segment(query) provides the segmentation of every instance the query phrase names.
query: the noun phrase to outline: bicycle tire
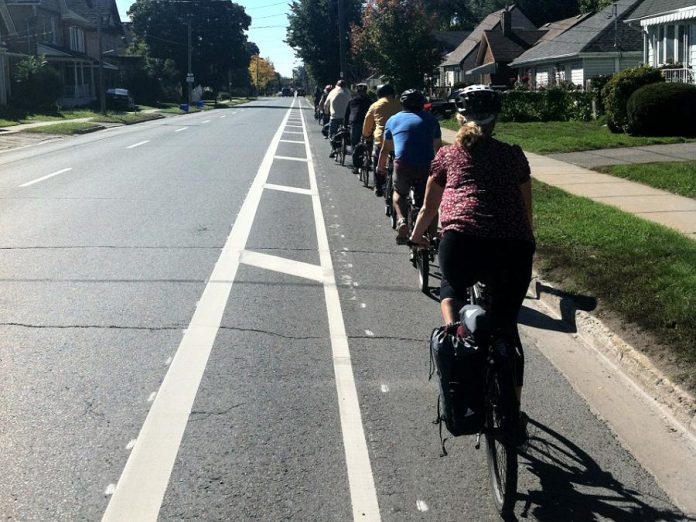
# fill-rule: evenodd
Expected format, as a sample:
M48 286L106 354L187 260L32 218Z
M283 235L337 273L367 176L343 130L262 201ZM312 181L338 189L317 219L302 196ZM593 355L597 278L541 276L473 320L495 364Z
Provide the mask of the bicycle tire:
M417 254L417 267L419 272L419 276L420 290L424 293L429 294L429 251L425 249L417 250L416 256Z
M489 370L487 387L486 424L485 437L489 480L492 496L493 505L500 516L505 519L512 515L517 494L518 468L517 448L515 442L515 433L519 410L515 405L516 401L512 375L506 371L501 371L499 364L492 364Z
M340 163L342 166L345 165L345 160L347 151L347 147L345 137L342 141L341 148L341 152Z
M362 177L361 181L362 181L364 187L367 188L369 187L369 168L367 167L363 167L362 170Z

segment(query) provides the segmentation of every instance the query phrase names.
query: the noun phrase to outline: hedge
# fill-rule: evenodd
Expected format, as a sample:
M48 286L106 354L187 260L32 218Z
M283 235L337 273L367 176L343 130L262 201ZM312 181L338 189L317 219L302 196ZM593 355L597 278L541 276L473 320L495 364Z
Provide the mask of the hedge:
M628 100L627 107L628 129L633 134L655 136L696 136L696 86L682 83L653 83L637 89Z
M503 101L501 116L501 121L522 122L569 121L589 121L592 117L592 93L558 88L552 88L544 91L513 90L504 92L502 97Z
M627 69L615 74L607 83L602 91L607 117L607 125L612 132L622 132L627 131L629 124L627 110L627 104L630 97L636 90L645 85L653 83L664 82L664 78L659 70L646 66L642 66L637 68Z

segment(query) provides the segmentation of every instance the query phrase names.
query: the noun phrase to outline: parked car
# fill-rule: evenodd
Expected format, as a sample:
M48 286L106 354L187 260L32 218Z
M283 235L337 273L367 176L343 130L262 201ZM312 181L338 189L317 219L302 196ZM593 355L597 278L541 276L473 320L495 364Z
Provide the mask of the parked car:
M282 91L282 96L287 97L291 97L293 96L293 92L291 88L287 87L283 87L281 93Z
M444 120L452 117L456 110L454 103L454 98L450 99L438 99L432 100L424 105L424 110L430 112L439 120Z
M303 97L307 94L306 93L304 88L298 88L296 92L296 95L299 97Z
M106 101L106 105L108 109L124 111L135 111L135 105L134 100L127 89L119 88L111 88L106 91L105 97Z

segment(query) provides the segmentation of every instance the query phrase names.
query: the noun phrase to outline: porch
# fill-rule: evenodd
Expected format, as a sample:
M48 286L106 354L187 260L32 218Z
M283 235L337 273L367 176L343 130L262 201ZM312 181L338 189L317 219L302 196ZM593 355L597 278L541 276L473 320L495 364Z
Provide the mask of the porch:
M681 83L696 84L696 77L693 70L689 68L671 68L667 69L661 69L661 72L666 82L671 83Z

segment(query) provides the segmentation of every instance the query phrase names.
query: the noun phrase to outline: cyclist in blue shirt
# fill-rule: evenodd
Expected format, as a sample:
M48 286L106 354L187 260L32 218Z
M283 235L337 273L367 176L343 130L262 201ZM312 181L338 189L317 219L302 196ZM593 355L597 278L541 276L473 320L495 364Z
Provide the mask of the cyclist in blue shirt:
M418 90L411 89L403 92L400 98L403 110L388 119L385 128L384 139L378 162L378 172L384 173L389 153L394 150L393 201L397 219L397 244L405 244L408 239L408 229L405 218L406 210L404 203L411 185L417 188L417 200L422 201L431 162L441 145L441 130L438 122L432 114L423 111L425 96Z

